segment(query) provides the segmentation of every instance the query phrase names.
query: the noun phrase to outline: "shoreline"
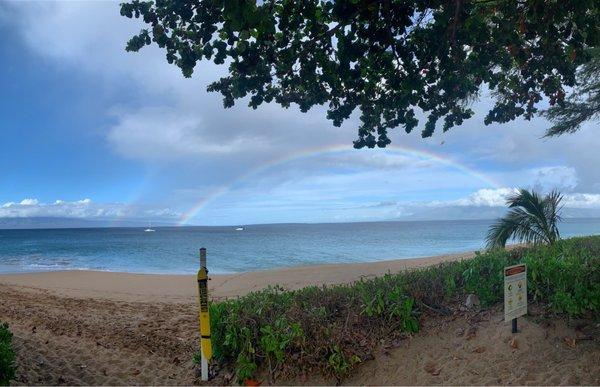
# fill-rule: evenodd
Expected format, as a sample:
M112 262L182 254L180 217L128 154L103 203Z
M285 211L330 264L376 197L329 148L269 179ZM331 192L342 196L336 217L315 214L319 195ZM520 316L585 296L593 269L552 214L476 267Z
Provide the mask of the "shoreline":
M150 274L81 270L67 270L63 271L0 274L0 285L19 288L28 291L49 293L65 297L105 299L119 301L164 302L188 303L196 301L197 293L196 276L191 274ZM472 258L476 252L469 252L445 254L418 258L411 258L359 263L323 264L279 268L229 274L209 274L209 293L214 300L241 296L276 284L290 290L313 285L329 285L351 283L364 278L370 278L390 273L448 262Z

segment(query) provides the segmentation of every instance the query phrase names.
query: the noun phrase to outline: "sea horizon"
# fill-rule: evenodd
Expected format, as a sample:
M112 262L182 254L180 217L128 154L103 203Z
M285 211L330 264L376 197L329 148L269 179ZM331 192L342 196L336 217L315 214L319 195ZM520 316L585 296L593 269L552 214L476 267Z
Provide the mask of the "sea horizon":
M485 247L485 236L492 219L482 220L419 220L318 223L287 223L221 226L153 226L154 232L144 232L144 227L120 227L25 229L0 229L0 274L74 270L81 270L149 274L193 274L198 270L198 248L207 247L210 273L226 274L309 265L357 263L416 258L481 250ZM600 234L600 218L567 218L560 225L561 237L567 237ZM244 231L235 230L239 226L244 226Z
M4 228L0 227L0 231L15 230L66 230L89 229L131 229L148 228L150 225L153 229L178 228L226 228L281 225L324 225L347 224L394 223L417 223L429 222L433 223L442 222L480 222L493 222L499 218L478 218L458 219L450 218L448 219L396 219L374 220L357 220L339 221L317 222L275 222L253 223L236 223L217 225L195 224L187 224L183 225L175 223L171 224L155 223L150 224L146 221L139 222L139 224L131 225L90 226L76 227L63 226L55 227L24 227ZM572 216L574 217L563 217L562 221L587 221L600 221L600 216L584 217ZM106 221L111 222L108 218Z

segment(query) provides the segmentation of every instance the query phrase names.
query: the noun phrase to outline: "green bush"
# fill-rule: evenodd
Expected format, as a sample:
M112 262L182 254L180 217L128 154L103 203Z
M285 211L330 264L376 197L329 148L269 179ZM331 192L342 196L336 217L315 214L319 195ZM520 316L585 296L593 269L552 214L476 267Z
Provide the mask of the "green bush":
M485 307L495 304L503 299L503 292L504 282L503 271L504 267L512 265L519 261L506 250L494 250L483 254L477 253L473 259L469 260L463 273L464 283L464 288L467 293L473 293L477 294L482 306Z
M580 316L590 312L595 318L600 318L600 237L589 237L564 240L552 246L543 246L530 250L524 255L523 260L528 265L528 292L533 299L548 304L555 312L567 314L571 316Z
M381 340L392 340L418 331L423 309L447 313L469 293L477 294L484 308L493 305L503 300L503 268L524 261L528 266L529 293L532 300L549 305L554 311L574 316L590 313L597 317L600 306L600 236L559 241L554 246L541 246L529 249L495 250L477 254L473 259L447 263L356 282L350 285L311 287L288 292L277 286L236 299L210 304L214 356L217 362L234 367L238 381L255 377L257 370L266 369L272 378L284 378L315 371L340 379L349 374L356 365L369 357Z
M7 323L1 323L0 326L0 385L8 385L10 380L14 378L16 369L15 368L15 355L12 346L12 333L9 331Z
M310 287L295 291L284 291L280 288L274 287L233 300L212 304L210 309L214 343L214 356L218 361L233 364L239 381L250 378L259 367L265 365L272 376L291 376L299 371L314 368L325 374L340 378L371 351L378 339L389 335L388 331L407 332L416 332L418 328L417 314L413 299L408 296L399 277L389 275L375 280L358 282L352 286Z

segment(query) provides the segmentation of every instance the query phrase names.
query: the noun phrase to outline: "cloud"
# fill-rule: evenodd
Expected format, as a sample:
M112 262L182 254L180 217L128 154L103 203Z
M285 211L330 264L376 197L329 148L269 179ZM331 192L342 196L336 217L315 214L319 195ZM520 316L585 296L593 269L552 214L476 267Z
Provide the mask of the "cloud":
M398 204L398 202L394 201L382 201L377 203L365 206L366 207L374 208L389 207L397 206Z
M26 198L18 202L7 202L2 205L2 208L10 208L22 206L23 207L34 206L38 204L39 203L37 199Z
M4 22L15 25L28 46L44 58L51 59L55 65L74 68L82 72L101 77L110 82L122 82L127 79L135 81L141 86L156 93L164 93L186 83L177 67L166 65L165 54L157 47L147 47L145 56L138 55L125 52L125 45L128 39L144 27L142 22L120 16L119 1L44 1L36 2L6 1L0 4Z
M532 170L533 176L533 186L539 190L543 190L547 191L554 188L562 190L572 190L576 188L578 184L578 177L575 168L564 166L554 166L552 167L546 167L536 168Z
M477 206L496 207L505 206L507 197L517 192L516 188L499 188L495 189L481 189L464 198L442 204L448 205L469 206Z
M206 154L225 154L234 152L240 145L240 141L234 141L227 144L213 144L202 139L204 130L201 116L189 114L181 115L174 109L166 107L158 108L144 108L134 112L129 112L118 115L118 123L109 129L108 138L120 154L127 157L144 160L155 160L162 161L166 159L181 158Z
M600 208L600 194L580 193L575 193L571 194L566 194L563 200L565 207L576 208L580 208L595 209Z
M314 161L321 164L321 166L340 167L354 169L397 170L411 168L428 168L434 165L433 161L429 159L421 159L408 154L404 154L400 151L398 152L379 149L376 150L365 149L361 150L353 150L350 152L346 152L327 155L320 157Z
M226 67L203 61L191 79L184 78L177 67L167 63L164 52L154 45L146 47L138 53L129 53L124 50L127 40L145 26L139 21L120 16L118 2L77 2L59 1L45 3L8 3L8 9L14 14L12 19L30 49L52 62L95 77L100 76L105 79L104 84L119 92L122 88L132 95L129 100L113 105L106 113L115 119L115 124L108 128L107 139L117 152L140 161L154 163L156 159L189 161L192 155L210 157L228 154L252 153L256 157L262 157L266 146L270 157L285 153L290 148L338 143L341 138L350 146L355 133L338 129L325 119L325 108L315 108L311 114L303 114L295 107L284 109L274 104L261 106L257 111L247 107L244 101L238 101L234 108L223 109L221 94L206 92L206 85L226 74Z
M38 204L38 200L37 199L33 199L27 198L28 199L23 199L20 203L21 206L34 206Z
M507 197L518 192L517 188L508 188L489 189L482 189L478 190L464 198L451 201L438 201L432 202L426 205L433 206L456 206L479 207L505 207ZM564 193L562 203L565 208L581 208L600 209L600 194L590 193Z
M149 219L172 220L178 218L181 214L166 208L159 209L155 208L147 208L140 206L134 206L121 203L95 203L88 198L71 202L61 200L57 200L52 203L43 203L35 199L27 198L18 203L14 202L8 202L3 204L0 208L0 218L54 217L96 219Z
M382 219L412 212L412 207L441 205L501 207L512 188L494 188L454 170L441 168L431 161L378 150L369 152L353 151L346 154L325 155L282 165L276 162L318 148L327 148L346 144L350 150L358 125L356 114L340 128L335 128L325 117L325 107L316 107L305 115L295 107L284 109L273 103L252 111L239 100L234 108L223 109L220 94L205 92L206 85L224 74L227 69L203 61L191 80L183 78L178 68L167 63L164 52L154 45L134 54L123 51L126 41L142 27L140 22L119 16L119 2L8 2L0 3L0 20L14 25L29 48L43 59L44 65L64 67L71 71L102 80L108 91L106 114L111 123L102 129L113 155L146 167L154 179L139 196L139 208L118 204L64 202L20 204L6 203L1 209L19 209L19 213L63 213L86 214L78 216L140 216L150 209L149 201L160 195L165 201L153 206L156 216L176 204L178 210L190 207L214 191L228 192L195 221L237 223L243 219L250 221L288 220L297 215L305 221L335 219ZM595 206L596 195L600 192L600 168L596 168L600 143L596 126L588 124L578 133L554 139L540 139L548 123L541 119L483 126L483 116L492 105L492 99L484 92L481 99L472 106L478 115L446 133L437 132L431 139L421 139L418 129L407 136L400 128L391 132L393 142L402 146L435 153L492 177L503 187L532 187L547 190L556 187L569 193L568 204L575 206ZM370 210L344 210L369 203L399 203ZM270 164L276 165L257 177L252 171ZM282 213L290 208L300 208L304 213ZM303 215L312 208L320 215ZM281 207L282 215L273 213Z

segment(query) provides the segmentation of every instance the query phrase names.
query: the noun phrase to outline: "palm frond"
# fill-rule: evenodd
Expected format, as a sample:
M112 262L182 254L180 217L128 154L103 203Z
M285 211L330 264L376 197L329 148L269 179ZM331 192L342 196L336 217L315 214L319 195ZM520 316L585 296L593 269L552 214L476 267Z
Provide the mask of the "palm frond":
M544 234L549 235L550 229L546 217L544 200L537 192L524 189L520 189L517 194L509 197L508 201L509 207L520 207L530 215L530 221Z
M560 215L562 195L558 191L554 191L542 198L537 192L522 189L507 198L507 204L510 209L506 215L491 226L486 237L487 248L504 247L508 240L512 238L517 241L536 244L547 243L552 243L559 238L558 225L561 219Z
M547 220L549 228L549 235L551 239L551 243L560 238L560 234L558 228L558 223L563 220L560 214L563 207L561 203L564 196L556 190L552 190L544 199L545 217Z

